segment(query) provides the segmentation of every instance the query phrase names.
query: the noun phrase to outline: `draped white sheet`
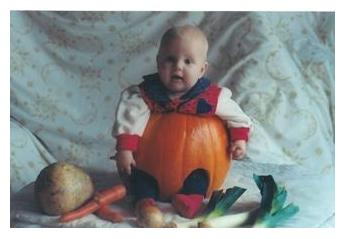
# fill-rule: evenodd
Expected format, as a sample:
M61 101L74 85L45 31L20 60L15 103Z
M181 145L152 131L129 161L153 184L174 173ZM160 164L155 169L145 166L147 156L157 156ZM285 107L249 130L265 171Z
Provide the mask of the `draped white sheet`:
M55 161L66 160L84 168L93 175L97 172L96 182L112 184L116 178L115 165L107 158L112 154L115 143L111 136L114 112L121 90L130 85L141 82L141 76L155 71L155 58L159 40L164 31L172 25L188 23L198 25L206 33L210 45L208 78L233 90L233 97L256 124L250 141L247 158L234 164L226 181L226 186L237 185L247 187L247 192L239 201L244 202L260 199L251 174L271 174L288 189L289 200L300 206L300 212L282 227L311 227L334 226L334 56L334 13L286 12L114 12L12 12L11 14L11 117L11 173L11 213L13 226L24 226L125 227L133 224L110 224L91 215L74 223L63 225L57 224L54 218L43 215L36 208L32 199L32 184L18 192L24 186L34 181L42 168Z

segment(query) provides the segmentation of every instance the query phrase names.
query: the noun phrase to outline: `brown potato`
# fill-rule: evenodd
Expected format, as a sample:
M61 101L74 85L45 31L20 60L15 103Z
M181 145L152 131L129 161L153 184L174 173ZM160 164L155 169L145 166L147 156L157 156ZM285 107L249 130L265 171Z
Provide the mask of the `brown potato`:
M69 212L78 208L94 195L94 186L90 176L81 168L66 162L58 162L48 166L41 171L35 182L35 197L42 211L49 215L60 215Z

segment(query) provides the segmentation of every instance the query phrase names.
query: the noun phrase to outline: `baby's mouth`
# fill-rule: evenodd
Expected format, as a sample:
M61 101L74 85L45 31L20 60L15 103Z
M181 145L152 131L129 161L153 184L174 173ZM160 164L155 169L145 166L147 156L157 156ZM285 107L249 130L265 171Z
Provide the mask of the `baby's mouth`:
M183 77L182 77L178 75L174 75L170 78L173 80L183 80Z

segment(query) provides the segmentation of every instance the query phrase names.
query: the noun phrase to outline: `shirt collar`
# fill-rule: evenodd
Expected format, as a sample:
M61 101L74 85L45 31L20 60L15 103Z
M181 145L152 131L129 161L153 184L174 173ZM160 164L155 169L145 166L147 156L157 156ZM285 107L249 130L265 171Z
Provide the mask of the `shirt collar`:
M165 86L161 83L158 72L153 74L143 76L144 81L143 84L144 89L146 93L151 99L155 101L162 106L164 106L171 101L168 95ZM204 91L210 86L211 82L207 78L203 77L202 76L197 82L190 90L180 97L181 102L182 101L187 101L194 98Z

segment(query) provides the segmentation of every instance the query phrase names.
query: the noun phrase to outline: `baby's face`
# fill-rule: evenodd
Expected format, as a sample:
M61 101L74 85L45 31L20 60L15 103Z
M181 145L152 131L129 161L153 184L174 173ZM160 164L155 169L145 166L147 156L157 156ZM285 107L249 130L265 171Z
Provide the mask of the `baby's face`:
M191 39L177 37L172 39L164 46L160 50L157 59L157 66L161 81L168 90L171 97L177 97L186 93L204 74L207 68L206 55L207 50L201 41L195 41Z

